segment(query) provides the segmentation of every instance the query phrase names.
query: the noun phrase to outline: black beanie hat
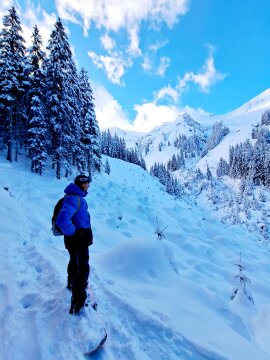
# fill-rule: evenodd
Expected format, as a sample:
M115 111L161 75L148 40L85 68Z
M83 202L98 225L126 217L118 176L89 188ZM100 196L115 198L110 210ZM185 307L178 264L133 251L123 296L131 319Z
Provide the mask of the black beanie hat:
M83 175L79 175L75 178L74 183L78 186L79 186L83 184L84 183L88 183L86 182L90 183L90 179L89 176Z

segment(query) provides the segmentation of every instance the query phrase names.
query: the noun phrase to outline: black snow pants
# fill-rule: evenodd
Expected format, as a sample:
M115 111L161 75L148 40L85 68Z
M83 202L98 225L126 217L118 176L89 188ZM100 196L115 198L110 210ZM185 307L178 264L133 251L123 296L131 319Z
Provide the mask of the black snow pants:
M89 262L89 251L88 247L92 244L92 232L90 227L89 229L85 229L77 230L75 234L71 236L64 236L65 246L69 252L70 258L67 269L68 275L68 283L72 290L72 294L73 302L77 304L81 307L83 306L86 299L86 291L90 269Z
M88 247L76 248L68 248L70 259L68 266L68 282L70 282L72 288L72 292L75 297L79 297L83 294L85 289L86 289L90 270L89 261L89 252Z

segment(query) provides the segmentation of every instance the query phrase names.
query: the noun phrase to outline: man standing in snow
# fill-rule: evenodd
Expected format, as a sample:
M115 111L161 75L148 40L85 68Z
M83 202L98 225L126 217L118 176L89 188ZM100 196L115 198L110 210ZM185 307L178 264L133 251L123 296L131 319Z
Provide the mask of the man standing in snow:
M61 229L64 235L65 247L69 251L70 259L68 266L68 279L67 288L72 291L70 314L74 314L78 313L85 303L87 295L86 290L88 282L88 278L90 269L89 264L89 251L88 247L92 244L93 238L90 220L90 216L87 203L85 199L90 181L89 177L84 175L80 175L75 178L75 182L69 184L64 191L66 195L64 199L62 207L57 218L56 223Z

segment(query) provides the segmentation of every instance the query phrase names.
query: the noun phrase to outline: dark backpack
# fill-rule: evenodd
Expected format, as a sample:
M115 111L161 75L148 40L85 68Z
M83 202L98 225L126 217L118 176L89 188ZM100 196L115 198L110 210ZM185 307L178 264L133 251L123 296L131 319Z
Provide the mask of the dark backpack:
M58 201L54 208L54 210L52 218L52 231L54 236L60 236L64 235L61 229L56 223L57 218L62 207L64 199L68 196L73 196L71 195L66 195ZM73 216L77 213L80 207L80 196L78 196L78 208Z

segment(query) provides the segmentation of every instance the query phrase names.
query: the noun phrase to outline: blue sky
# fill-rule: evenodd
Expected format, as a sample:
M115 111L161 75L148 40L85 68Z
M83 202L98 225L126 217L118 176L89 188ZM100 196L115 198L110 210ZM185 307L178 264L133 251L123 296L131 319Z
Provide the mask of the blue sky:
M60 16L65 24L78 68L85 67L89 73L96 97L96 111L101 127L116 126L135 129L141 131L149 130L163 121L171 121L187 106L199 108L211 113L222 114L234 109L269 87L270 77L270 0L129 0L63 0L39 1L21 0L16 2L24 29L24 37L28 39L34 25L38 25L46 44L56 18ZM0 15L4 14L13 1L5 0L0 4Z

